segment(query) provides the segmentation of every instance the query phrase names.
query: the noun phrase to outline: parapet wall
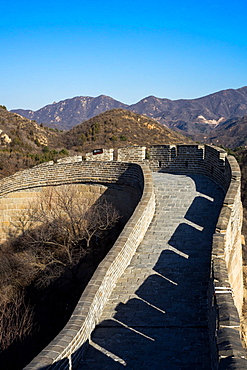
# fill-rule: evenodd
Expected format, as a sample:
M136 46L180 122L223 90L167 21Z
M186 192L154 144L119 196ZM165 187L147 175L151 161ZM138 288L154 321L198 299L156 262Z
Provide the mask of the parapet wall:
M242 312L243 298L243 277L242 254L242 240L241 236L242 220L242 206L240 192L240 185L241 173L237 162L233 156L226 156L225 160L227 171L230 181L216 227L212 245L212 277L214 285L214 298L217 304L216 327L218 352L220 369L245 369L247 356L246 351L242 346L240 338L240 317Z
M142 172L139 165L131 163L109 162L73 161L73 156L70 161L66 161L56 164L51 161L34 167L31 169L20 171L11 176L5 178L0 181L0 196L20 190L33 188L37 187L75 183L90 182L92 183L130 185L137 189L142 193L143 187L143 181Z
M44 171L40 180L43 185L57 183L56 175L60 176L60 181L73 182L85 182L114 183L120 185L124 184L135 188L141 196L141 198L134 212L117 240L111 250L100 264L82 295L68 323L62 331L25 369L38 369L52 367L52 369L72 369L80 355L85 350L90 335L101 316L104 306L114 287L117 280L122 274L128 265L137 247L143 238L154 214L155 208L155 200L152 181L152 176L148 167L136 164L115 162L81 162L71 164L67 163L63 166L51 164L47 166L36 167L30 172L16 174L15 181L21 177L26 181L26 186L35 186L37 171ZM15 188L13 182L5 181L3 190Z
M220 185L225 191L227 190L231 180L231 171L229 163L226 160L227 153L222 149L213 146L205 145L158 145L150 147L150 151L149 158L150 166L154 171L169 172L178 172L191 174L193 173L207 175Z
M112 161L114 156L119 162L124 162L147 163L152 171L189 173L189 174L193 173L207 175L223 187L224 190L227 191L232 175L234 178L234 171L230 167L229 161L226 161L227 154L226 151L220 148L208 145L155 145L148 148L144 146L135 146L115 149L113 154L113 149L103 149L101 154L93 155L93 153L88 153L85 157L95 161Z

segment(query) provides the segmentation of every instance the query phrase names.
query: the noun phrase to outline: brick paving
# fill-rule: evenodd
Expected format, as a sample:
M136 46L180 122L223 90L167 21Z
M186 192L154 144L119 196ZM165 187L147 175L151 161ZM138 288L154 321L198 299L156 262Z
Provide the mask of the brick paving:
M224 196L223 192L220 187L208 178L198 175L193 176L158 173L153 173L156 198L156 212L144 239L125 272L119 280L104 310L99 324L92 334L90 343L87 351L79 366L79 370L98 369L167 369L171 370L194 369L211 369L209 342L207 326L207 288L209 276L211 247L212 236Z

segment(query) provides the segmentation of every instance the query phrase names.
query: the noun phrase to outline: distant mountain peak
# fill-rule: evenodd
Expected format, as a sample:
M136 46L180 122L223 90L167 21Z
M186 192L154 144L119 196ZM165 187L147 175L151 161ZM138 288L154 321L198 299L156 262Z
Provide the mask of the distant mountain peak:
M216 122L224 117L227 120L233 118L239 118L247 114L247 85L238 89L230 89L224 90L202 97L194 99L186 99L172 100L165 98L158 98L152 95L144 98L135 104L129 105L123 103L103 94L96 97L83 96L79 96L48 105L36 111L19 109L11 111L17 113L38 123L43 123L48 126L66 130L101 113L114 108L118 108L127 109L136 113L140 113L155 119L166 126L184 131L188 134L200 133L208 130L208 126L212 126L212 122Z

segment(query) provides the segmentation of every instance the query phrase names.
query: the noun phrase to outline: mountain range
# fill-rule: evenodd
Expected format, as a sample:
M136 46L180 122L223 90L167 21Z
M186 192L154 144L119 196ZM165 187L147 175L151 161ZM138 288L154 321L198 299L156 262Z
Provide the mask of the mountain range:
M114 108L119 108L126 109L153 118L167 127L182 131L188 135L196 135L209 134L212 130L228 120L240 118L247 114L247 86L237 89L229 89L221 91L196 99L189 99L171 100L149 96L132 105L127 105L108 96L102 95L95 97L81 96L68 99L48 105L36 111L19 109L12 110L12 112L17 113L27 118L51 127L66 130L101 113Z

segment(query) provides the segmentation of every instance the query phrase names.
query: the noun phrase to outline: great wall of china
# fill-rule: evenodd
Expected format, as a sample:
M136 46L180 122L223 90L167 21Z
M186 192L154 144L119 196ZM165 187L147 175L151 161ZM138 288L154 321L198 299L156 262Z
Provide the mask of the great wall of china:
M60 333L25 369L84 369L83 356L90 345L91 335L97 325L111 295L119 280L129 265L150 226L157 215L157 208L160 202L157 184L161 184L161 188L171 187L176 175L183 175L184 179L199 185L195 192L197 198L203 178L210 179L211 183L217 184L218 193L224 195L210 240L211 254L206 294L207 308L207 330L209 334L210 358L210 366L200 367L199 363L190 368L235 369L243 369L247 367L247 352L241 345L240 332L240 318L243 300L242 251L241 227L242 223L242 207L240 195L240 169L234 157L230 156L222 149L205 145L161 145L152 147L147 151L145 147L132 147L115 150L104 150L98 154L88 154L85 162L80 156L66 158L55 163L49 162L17 173L0 181L0 205L1 211L0 234L3 241L11 230L11 225L18 216L18 210L25 208L30 200L35 199L43 187L77 183L84 195L95 200L104 193L114 202L120 204L123 213L130 216L122 232L111 250L100 264L82 295L68 323ZM204 195L199 197L212 201L213 195L204 190ZM121 364L118 356L113 360L121 367L110 367L114 369L129 366ZM168 174L169 176L161 180L153 174ZM163 201L162 208L166 207L167 202ZM180 185L177 188L179 192L184 185ZM174 369L184 368L179 364ZM203 224L199 230L207 229ZM89 364L85 361L85 370ZM150 369L159 367L150 365ZM164 233L167 227L163 224ZM203 243L198 239L197 244Z

